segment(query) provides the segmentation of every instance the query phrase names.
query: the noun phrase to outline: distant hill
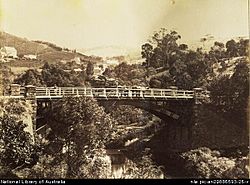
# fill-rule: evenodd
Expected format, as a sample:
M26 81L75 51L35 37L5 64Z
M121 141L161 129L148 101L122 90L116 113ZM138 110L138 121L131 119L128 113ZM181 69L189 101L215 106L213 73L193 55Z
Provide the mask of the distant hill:
M109 46L102 46L93 48L83 49L79 49L78 51L87 55L91 56L91 55L95 56L106 57L126 56L134 57L136 56L137 58L139 54L140 56L140 50L139 50L136 48L131 48L123 46L115 46L111 45Z
M140 54L140 49L126 47L120 46L116 46L110 45L112 46L102 46L93 48L85 49L80 49L76 51L80 51L78 52L91 56L97 56L101 57L105 60L111 60L109 59L116 60L118 59L116 58L123 58L123 60L118 62L122 62L125 61L129 64L131 64L142 63L141 52Z
M79 49L79 51L87 55L91 55L103 57L107 57L124 56L129 55L129 54L134 52L134 49L129 48L120 46L102 46L93 48L85 49Z
M17 51L18 55L33 54L38 56L36 57L40 60L51 62L57 62L61 60L64 60L69 61L77 57L81 58L82 60L87 62L89 61L94 62L97 60L101 60L101 58L94 57L90 57L80 53L72 51L63 50L59 47L52 43L40 41L31 41L25 38L21 38L10 34L5 32L0 32L0 47L7 46L13 47L17 49Z
M226 44L229 40L233 39L238 42L241 39L247 39L249 38L245 36L241 36L232 38L227 37L229 38L216 38L212 36L206 39L203 38L203 41L202 39L198 40L193 40L188 42L188 45L189 49L197 50L195 49L202 47L204 51L208 52L214 44L214 42L220 42Z
M38 54L46 52L52 52L53 50L53 49L44 44L39 44L35 42L29 40L25 38L21 38L7 33L5 32L0 32L0 47L7 46L14 47L17 49L18 53L19 54L23 55L24 54Z

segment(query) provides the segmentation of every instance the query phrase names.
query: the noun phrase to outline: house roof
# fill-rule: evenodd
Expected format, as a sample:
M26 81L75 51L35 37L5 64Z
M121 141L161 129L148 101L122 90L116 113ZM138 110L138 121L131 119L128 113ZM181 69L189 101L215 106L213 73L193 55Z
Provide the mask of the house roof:
M3 49L5 49L7 51L16 51L14 52L18 51L13 47L3 46L5 47L0 48Z

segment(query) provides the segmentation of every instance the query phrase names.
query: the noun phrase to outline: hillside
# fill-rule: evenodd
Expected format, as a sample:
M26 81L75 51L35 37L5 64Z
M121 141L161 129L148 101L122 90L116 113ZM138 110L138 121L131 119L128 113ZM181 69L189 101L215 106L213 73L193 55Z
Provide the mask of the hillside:
M4 32L0 32L0 47L6 46L15 47L20 55L29 54L37 54L49 52L53 52L53 49L44 44L39 44L35 42L29 40L25 38L21 38Z
M94 61L98 60L96 58L92 58L80 53L69 51L63 51L65 50L60 51L56 48L50 46L54 44L52 44L47 42L43 42L43 43L35 41L31 41L25 38L21 38L10 34L5 32L0 32L0 47L6 46L15 47L17 50L18 55L32 54L36 55L39 60L51 62L57 62L61 60L64 60L69 61L74 58L78 57L82 59L82 61Z
M78 51L81 53L83 53L90 56L98 56L108 60L111 59L113 59L117 57L121 57L124 58L124 62L125 61L129 64L131 64L142 63L141 59L142 61L140 50L136 48L131 48L124 46L115 46L112 45L108 46L102 46L93 48L85 49L79 49Z
M205 39L205 37L200 39L201 40L192 40L187 42L187 43L189 47L189 49L196 50L198 48L203 48L203 51L207 52L210 51L211 47L213 46L215 42L220 42L226 45L227 41L231 40L232 39L236 41L237 42L241 40L242 39L247 39L249 38L244 36L232 37L234 38L229 37L221 38L210 36Z
M218 62L213 64L213 71L216 77L220 76L224 76L227 75L232 76L238 63L242 61L248 63L248 61L247 57L243 56L239 57L228 58L224 59Z
M138 53L139 52L140 54L140 51L137 51L137 50L133 48L129 48L124 46L115 46L112 45L108 46L102 46L93 48L83 49L79 49L79 51L86 54L91 56L91 55L103 57L109 57L122 56L133 55L137 55Z

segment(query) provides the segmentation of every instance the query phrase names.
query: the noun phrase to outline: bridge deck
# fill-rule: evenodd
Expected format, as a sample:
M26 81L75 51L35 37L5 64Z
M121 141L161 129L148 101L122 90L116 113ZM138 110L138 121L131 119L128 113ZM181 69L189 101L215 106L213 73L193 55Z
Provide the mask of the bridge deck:
M119 88L96 88L76 87L36 87L35 92L34 92L37 99L59 99L63 97L72 96L79 96L92 97L98 99L193 99L193 98L198 96L202 97L207 96L203 91L199 94L195 94L195 92L191 90L164 89L156 89L150 88L152 89L144 88L129 88L125 87ZM24 95L24 91L20 93L20 95Z

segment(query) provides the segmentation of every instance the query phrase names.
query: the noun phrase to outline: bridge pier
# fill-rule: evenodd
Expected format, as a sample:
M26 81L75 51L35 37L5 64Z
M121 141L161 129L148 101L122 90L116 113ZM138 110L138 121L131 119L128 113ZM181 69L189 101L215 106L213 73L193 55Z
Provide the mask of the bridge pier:
M206 105L204 102L204 96L202 96L203 89L199 88L194 88L194 98L188 103L181 104L175 103L170 102L167 106L171 108L173 106L172 110L177 112L180 116L180 118L178 122L174 124L169 124L167 121L167 125L165 129L167 132L167 136L165 136L164 146L172 151L184 151L192 149L203 146L213 146L216 141L212 141L213 135L209 130L209 128L205 128L204 124L205 125L204 121L210 122L209 119L209 114L204 120L203 115L206 111Z
M175 109L179 110L178 115L179 113L180 117L178 121L174 122L169 121L165 121L166 125L162 132L160 137L162 137L159 150L161 149L169 151L180 152L204 146L213 146L211 141L211 137L213 133L209 131L209 126L207 129L204 125L204 120L201 115L204 114L205 109L206 105L198 103L194 100L185 106L176 105ZM207 119L209 123L208 115Z
M247 131L241 128L236 124L227 119L212 109L211 109L209 104L203 103L201 99L196 100L194 99L191 107L188 108L192 110L191 111L190 119L186 120L184 116L183 120L187 123L178 125L178 124L172 125L167 124L167 134L169 134L165 147L168 147L174 151L184 151L201 147L207 147L213 149L219 149L234 148L248 146L249 142L248 143L249 139Z
M194 99L192 107L192 114L191 119L189 125L189 137L191 142L190 143L190 148L194 148L196 147L197 135L199 138L199 136L202 132L199 128L201 123L199 119L200 112L199 112L202 108L202 98L200 98L200 94L202 91L202 89L200 88L194 88Z
M31 104L32 110L31 116L32 120L33 131L35 134L36 130L36 122L37 112L37 108L36 91L36 87L31 85L27 85L26 87L25 85L25 91L24 96L26 101L27 101Z
M28 126L27 130L32 136L34 140L34 135L36 131L36 121L37 109L36 92L36 87L31 85L28 85L23 88L18 84L11 84L10 86L10 90L9 94L14 97L23 96L25 101L29 103L31 106L31 114L29 119L31 119L32 120L27 122Z
M21 94L21 85L17 84L11 84L10 87L10 96L20 96Z

